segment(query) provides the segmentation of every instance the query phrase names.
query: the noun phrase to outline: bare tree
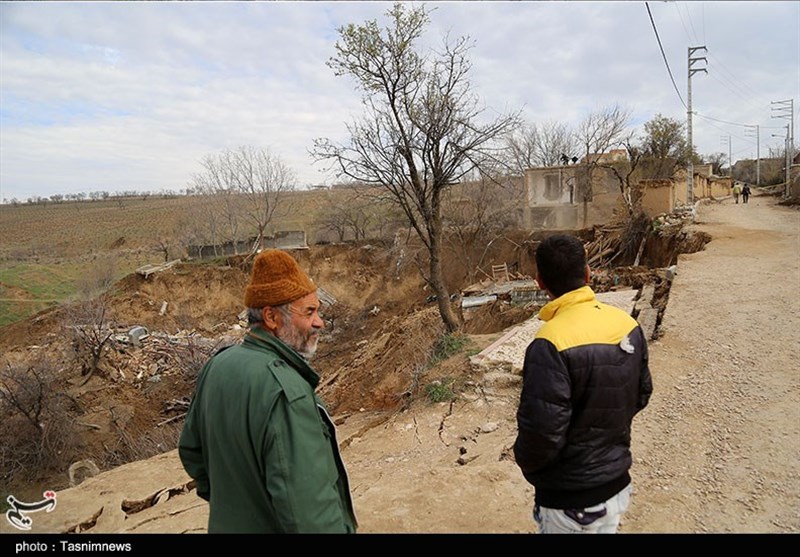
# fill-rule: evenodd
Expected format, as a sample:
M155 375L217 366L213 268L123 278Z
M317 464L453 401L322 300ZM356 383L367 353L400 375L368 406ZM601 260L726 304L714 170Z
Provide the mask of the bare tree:
M387 196L384 189L364 186L359 184L338 186L335 190L328 191L324 202L317 211L315 222L319 228L335 234L339 242L343 242L348 236L355 240L365 240L369 237L377 237L383 239L386 234L403 226L402 220L398 219L397 206Z
M54 361L43 355L37 355L24 364L7 362L0 370L0 410L4 418L0 427L0 476L6 481L21 475L24 482L30 481L31 472L59 468L72 457L74 438L73 420L78 403L64 393L57 376L58 367Z
M315 224L322 230L334 233L339 243L344 242L348 230L347 221L345 214L347 209L338 203L336 204L326 204L320 208L315 219Z
M466 182L448 190L444 203L446 208L446 243L449 249L457 255L456 260L462 264L468 281L473 282L476 277L477 268L481 266L490 248L515 221L515 208L521 206L520 199L523 189L519 187L515 188L512 183L502 183L484 176L479 176L473 181Z
M81 375L85 377L81 384L85 384L98 369L103 355L107 347L113 345L113 331L107 321L107 305L101 297L89 300L81 301L65 307L65 326L72 331L72 346L76 359L81 367Z
M339 175L384 188L401 209L427 250L429 259L428 274L425 278L437 296L439 311L448 332L461 328L461 321L449 302L449 292L443 279L441 261L442 237L442 193L475 168L498 159L499 140L519 123L518 115L504 115L486 123L468 79L471 64L467 56L470 45L468 38L462 37L453 42L445 38L441 52L420 52L418 42L430 20L425 7L410 7L397 3L386 13L392 24L382 31L374 19L361 25L350 24L339 29L340 38L335 45L336 55L327 62L337 75L351 75L364 94L365 115L347 126L350 137L349 143L337 144L328 139L316 139L312 154L316 160L329 162Z
M629 220L639 208L641 199L641 192L638 186L640 179L637 171L644 153L641 147L634 146L631 135L621 142L627 154L627 160L616 162L599 162L597 166L610 169L618 182L620 194L628 214Z
M228 241L237 246L240 235L242 216L241 204L237 202L238 192L230 176L231 172L232 158L230 151L226 151L216 155L207 155L201 160L202 171L194 175L191 182L191 188L203 196L204 201L197 206L198 218L194 219L195 235L201 242L205 242L214 246L215 255L218 255L217 247Z
M536 155L536 161L538 165L543 167L552 166L569 162L577 162L579 150L575 133L570 128L567 124L552 121L544 124L539 127L539 138L538 147Z
M505 139L508 153L508 162L506 163L512 173L522 176L528 168L539 166L537 156L540 146L540 138L536 123L523 123L520 127L507 135Z
M625 134L630 117L630 111L622 108L615 104L591 113L586 116L577 127L575 134L575 140L583 152L583 162L584 169L583 176L575 185L575 198L583 203L584 209L584 220L588 213L587 208L588 202L593 199L594 170L603 160L602 153L621 141Z
M702 157L702 160L707 164L712 164L712 173L716 175L722 175L724 166L727 161L728 163L728 156L722 152L718 152ZM730 164L727 170L728 174L730 174Z
M590 164L598 159L595 155L600 155L620 141L626 133L630 118L630 110L622 108L615 104L593 112L586 116L577 127L575 137L577 143L583 151L586 163Z
M574 134L567 124L551 121L543 124L530 123L525 124L507 136L508 160L507 164L517 175L523 175L526 169L536 167L546 167L577 162L578 148Z
M251 146L241 146L234 150L226 150L216 155L207 155L201 162L203 170L194 176L191 184L194 189L209 196L209 204L200 205L205 217L205 225L214 245L227 241L237 244L242 234L242 216L250 221L257 234L256 248L262 246L265 234L276 213L285 201L286 194L296 189L296 179L293 172L280 158L269 151Z
M286 194L296 189L296 178L294 172L277 156L266 149L258 149L244 145L231 154L230 173L231 182L247 199L248 206L247 215L257 229L257 246L262 247L265 234L277 211L285 201Z

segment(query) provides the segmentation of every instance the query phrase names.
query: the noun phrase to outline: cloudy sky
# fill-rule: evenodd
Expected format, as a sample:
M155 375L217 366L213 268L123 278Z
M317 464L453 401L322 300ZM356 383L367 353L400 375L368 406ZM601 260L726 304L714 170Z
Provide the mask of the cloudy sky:
M203 156L245 144L266 148L286 161L303 185L330 183L332 179L307 155L315 138L346 139L344 124L360 113L360 97L349 77L336 77L324 63L333 55L339 26L375 19L384 24L387 2L1 2L0 7L0 200L104 190L160 191L185 189ZM693 76L694 143L701 154L730 151L734 160L756 157L756 130L745 125L759 125L761 155L781 144L787 120L775 119L772 101L794 99L796 128L800 111L800 2L546 2L453 1L424 3L434 9L426 39L437 45L444 33L473 39L471 81L483 104L497 112L520 110L528 122L561 121L575 126L588 112L615 103L632 110L635 128L659 113L685 122L687 95L687 47L707 46L707 71ZM675 84L671 80L647 11L649 5Z

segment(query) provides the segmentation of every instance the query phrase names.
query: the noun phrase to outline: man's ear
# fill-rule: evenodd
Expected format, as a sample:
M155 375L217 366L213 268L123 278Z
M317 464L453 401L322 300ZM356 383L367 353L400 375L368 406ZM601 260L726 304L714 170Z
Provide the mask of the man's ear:
M540 290L547 290L547 286L546 285L543 281L538 274L535 278L535 280Z
M264 326L268 331L272 332L277 331L280 325L278 315L279 312L276 309L269 306L265 306L262 310L262 318Z
M590 285L590 281L591 273L590 266L589 268L588 263L585 267L585 283L586 285Z

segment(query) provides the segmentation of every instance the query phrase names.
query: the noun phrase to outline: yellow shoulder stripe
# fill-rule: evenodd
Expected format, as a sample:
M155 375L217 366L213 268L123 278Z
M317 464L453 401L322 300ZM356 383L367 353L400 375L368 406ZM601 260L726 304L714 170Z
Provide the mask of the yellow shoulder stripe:
M617 344L639 324L623 310L594 300L581 303L565 308L539 329L536 338L541 338L549 341L560 351L579 346L591 344Z

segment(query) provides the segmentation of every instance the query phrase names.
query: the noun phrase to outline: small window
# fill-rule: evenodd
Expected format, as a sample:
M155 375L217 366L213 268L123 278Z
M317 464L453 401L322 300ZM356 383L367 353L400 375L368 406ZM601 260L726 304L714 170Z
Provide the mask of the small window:
M545 186L544 197L548 200L552 201L561 199L562 195L562 187L557 174L545 175Z

